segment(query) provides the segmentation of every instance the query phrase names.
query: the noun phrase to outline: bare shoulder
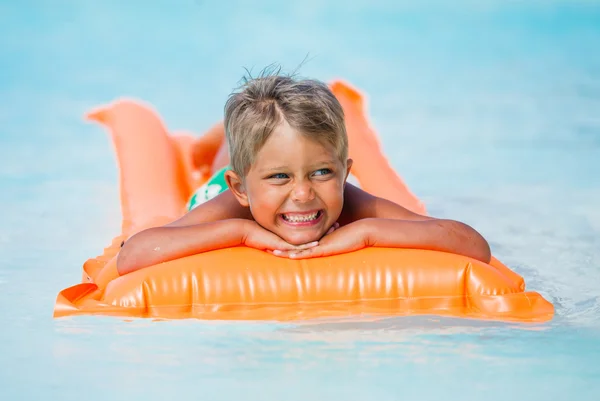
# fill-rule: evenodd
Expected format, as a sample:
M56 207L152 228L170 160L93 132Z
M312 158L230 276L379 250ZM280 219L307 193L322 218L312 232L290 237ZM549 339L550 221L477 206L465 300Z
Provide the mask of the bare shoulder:
M344 207L340 219L340 224L344 225L360 219L371 218L381 218L405 220L431 220L434 218L415 213L398 204L382 198L377 197L349 183L346 183L344 194Z
M230 190L226 190L214 198L198 206L173 222L165 226L170 227L176 227L189 226L207 222L215 221L238 218L252 220L252 216L248 208L242 207L237 201Z

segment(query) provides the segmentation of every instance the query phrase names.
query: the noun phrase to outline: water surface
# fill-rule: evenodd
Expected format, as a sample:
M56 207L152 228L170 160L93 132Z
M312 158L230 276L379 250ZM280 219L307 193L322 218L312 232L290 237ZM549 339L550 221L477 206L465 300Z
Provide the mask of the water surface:
M0 392L2 399L121 400L205 399L342 400L501 400L520 396L533 400L597 400L600 393L600 109L600 5L596 2L538 1L381 2L218 2L193 0L176 2L1 2L0 7L0 189L0 323ZM370 116L391 161L434 216L458 219L472 225L488 238L496 256L525 277L529 289L539 291L556 306L556 317L549 323L533 326L422 317L293 324L184 321L174 322L87 317L52 320L52 309L57 292L79 280L82 262L100 252L120 230L116 161L108 137L99 127L82 121L85 111L125 95L152 103L170 129L201 133L221 117L224 100L247 68L255 71L275 61L292 70L309 54L301 74L326 80L342 77L368 94Z

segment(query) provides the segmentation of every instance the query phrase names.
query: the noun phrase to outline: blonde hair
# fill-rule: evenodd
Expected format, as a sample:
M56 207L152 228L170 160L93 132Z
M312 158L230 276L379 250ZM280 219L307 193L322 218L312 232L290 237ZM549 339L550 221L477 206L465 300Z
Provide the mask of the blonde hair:
M348 143L343 110L339 102L325 83L309 79L296 80L290 76L279 75L279 70L274 73L266 70L257 78L244 78L243 84L229 96L225 106L225 118L224 122L230 157L231 169L242 177L247 174L257 154L277 126L284 121L300 133L311 139L331 145L342 163L346 165L348 153Z

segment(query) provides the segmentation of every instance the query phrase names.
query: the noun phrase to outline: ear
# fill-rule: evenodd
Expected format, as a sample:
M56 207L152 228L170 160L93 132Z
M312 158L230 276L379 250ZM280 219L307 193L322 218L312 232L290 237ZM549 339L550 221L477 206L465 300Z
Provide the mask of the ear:
M241 206L245 207L249 207L248 197L246 191L244 187L243 179L237 174L232 170L227 170L224 174L225 180L229 188L234 195Z
M353 161L350 157L349 159L347 159L346 175L345 176L344 181L345 183L347 179L349 174L350 174L352 165L353 165Z

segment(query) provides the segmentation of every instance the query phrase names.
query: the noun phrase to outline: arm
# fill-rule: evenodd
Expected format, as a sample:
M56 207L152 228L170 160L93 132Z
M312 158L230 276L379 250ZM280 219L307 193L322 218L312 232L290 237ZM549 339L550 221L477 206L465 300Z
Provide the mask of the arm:
M424 220L403 220L376 218L360 220L361 225L358 229L362 228L366 246L383 247L393 247L426 249L453 253L470 257L486 263L490 263L491 253L487 241L476 231L466 224L451 220L436 219Z
M248 209L240 206L229 190L199 206L179 219L167 225L144 230L134 235L124 243L117 258L117 270L120 275L126 274L145 267L159 263L212 250L243 245L254 248L269 251L277 250L296 251L316 246L317 242L295 246L288 243L275 234L266 230L253 221Z
M414 213L393 202L373 196L350 184L346 184L344 209L339 221L342 227L322 239L317 247L299 252L289 252L289 256L298 258L323 256L352 251L369 246L426 249L448 252L468 256L489 263L491 256L489 244L478 232L466 224L453 220L439 219Z
M241 206L228 189L209 201L197 207L177 220L164 226L147 229L135 234L124 242L117 258L117 269L120 274L125 274L154 264L205 251L211 249L222 248L239 244L242 233L249 226L242 224L241 220L251 221L252 217L248 209Z
M486 263L490 263L491 255L489 244L481 234L468 225L454 220L433 218L415 213L391 201L373 196L355 186L351 186L346 189L349 207L349 211L355 215L348 216L355 221L367 219L363 224L366 231L367 243L371 246L428 249L453 253L471 257Z
M244 221L250 224L252 217L248 209L241 206L228 189L214 198L197 207L180 218L164 226L144 230L130 237L122 246L117 259L117 271L122 275L158 263L202 252L207 250L239 245L248 228Z
M327 256L354 251L367 247L379 247L423 249L447 252L467 256L489 264L491 256L489 246L484 238L474 230L465 224L450 220L433 219L427 220L406 220L375 218L366 218L346 225L334 231L320 240L318 245L309 249L302 250L278 251L273 253L278 256L288 256L296 259Z
M248 224L253 222L241 219L230 219L183 226L167 226L151 228L140 232L128 239L121 249L117 258L117 270L120 276L151 265L219 248L238 246L244 243L249 228Z

